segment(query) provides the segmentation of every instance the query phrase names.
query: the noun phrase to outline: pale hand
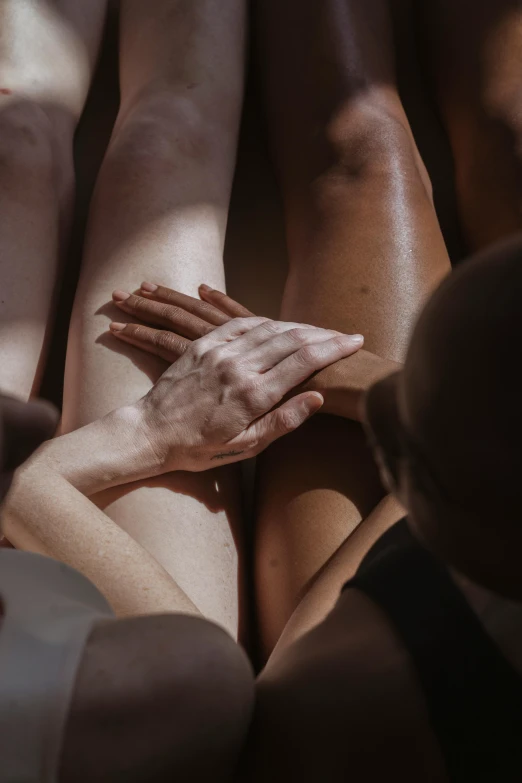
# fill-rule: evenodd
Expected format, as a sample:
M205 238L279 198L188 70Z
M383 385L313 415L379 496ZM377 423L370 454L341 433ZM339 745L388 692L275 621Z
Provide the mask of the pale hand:
M171 363L186 351L193 340L212 331L232 318L254 316L249 310L223 293L204 285L199 288L201 301L166 287L144 282L138 294L132 294L122 291L114 291L113 302L131 318L138 318L151 326L135 323L111 323L111 330L116 337L145 351L156 355ZM313 375L299 388L290 391L290 395L306 391L318 391L324 398L324 405L320 411L360 421L362 412L361 402L367 389L374 383L401 368L399 364L359 349L353 356L329 366Z
M276 407L290 391L315 372L356 352L362 344L361 338L305 325L272 321L267 319L250 317L232 319L193 342L188 341L183 353L136 406L144 426L144 432L157 458L159 471L182 470L197 471L255 456L276 439L296 429L322 406L323 398L318 392L304 392Z

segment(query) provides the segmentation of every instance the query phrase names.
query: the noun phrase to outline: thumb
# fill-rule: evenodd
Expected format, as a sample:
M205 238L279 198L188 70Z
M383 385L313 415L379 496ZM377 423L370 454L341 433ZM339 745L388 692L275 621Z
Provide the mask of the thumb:
M293 398L255 422L245 434L248 439L256 442L255 453L259 453L279 438L295 430L303 424L321 408L324 402L322 395L317 392L305 392Z

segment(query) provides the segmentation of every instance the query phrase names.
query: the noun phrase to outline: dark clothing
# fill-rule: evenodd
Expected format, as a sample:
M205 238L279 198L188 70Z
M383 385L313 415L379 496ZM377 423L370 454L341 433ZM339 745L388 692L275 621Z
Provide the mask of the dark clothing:
M355 578L344 587L360 590L385 612L408 651L414 664L427 705L431 724L440 746L449 779L454 783L522 783L522 680L489 636L453 581L446 567L419 544L409 531L406 520L402 520L381 537L364 559Z

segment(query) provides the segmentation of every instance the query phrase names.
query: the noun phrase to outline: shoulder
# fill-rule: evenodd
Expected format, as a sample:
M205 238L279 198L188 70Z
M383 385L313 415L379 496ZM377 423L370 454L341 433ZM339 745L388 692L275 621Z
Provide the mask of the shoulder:
M273 754L285 758L294 771L297 762L302 781L317 779L373 781L393 772L392 777L406 781L422 780L427 783L444 781L436 742L430 730L425 706L409 656L383 614L368 598L352 588L343 593L334 610L323 623L284 651L268 665L258 683L258 755ZM288 758L288 747L299 748L298 760Z
M90 781L139 780L158 783L191 774L195 780L215 772L216 777L229 775L237 759L250 721L254 692L253 676L248 660L240 648L225 631L202 618L172 614L104 621L95 628L87 644L79 671L64 738L60 781L79 783Z

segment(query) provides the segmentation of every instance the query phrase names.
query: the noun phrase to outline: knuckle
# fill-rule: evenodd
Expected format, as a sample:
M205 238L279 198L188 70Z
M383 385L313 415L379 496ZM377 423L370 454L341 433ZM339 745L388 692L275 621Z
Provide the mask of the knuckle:
M172 289L165 287L160 287L158 293L170 303L175 304L177 300L177 292Z
M338 351L343 352L348 349L353 347L350 337L345 335L340 335L332 338L330 342L331 347Z
M147 300L137 296L131 295L127 301L127 306L131 308L136 312L142 312L147 310Z
M210 348L205 355L206 360L214 367L218 367L221 368L228 363L231 358L230 354L223 345L218 345Z
M298 363L305 366L313 365L317 361L321 354L321 350L319 346L315 345L307 345L299 350L295 355L295 358Z
M251 316L253 317L241 317L234 319L234 323L246 331L262 325L267 324L275 323L266 318Z
M230 357L218 359L218 366L220 377L228 383L232 383L236 382L239 374L239 367L237 361Z
M154 335L154 343L157 347L169 349L172 347L172 343L171 336L169 333L162 331L156 331Z
M193 359L197 362L201 361L209 352L205 351L205 346L198 340L192 343L190 347L190 352Z
M265 394L262 386L257 379L250 377L242 380L240 388L241 395L251 408L256 409L264 409L266 406L266 394Z
M296 411L291 409L286 409L281 411L280 418L280 423L282 431L288 431L296 429L300 422L300 420Z
M237 357L232 356L225 345L212 348L205 357L211 371L216 372L220 382L224 385L231 386L237 386L239 380L241 375L241 370L239 361Z
M258 324L253 323L254 319L240 317L233 319L233 324L236 329L243 331L247 331L251 329Z
M306 328L300 327L296 327L291 329L287 331L287 336L290 341L298 345L305 345L310 337L310 333Z
M172 305L163 303L158 306L157 311L157 315L161 318L168 321L173 321L179 313L178 309Z
M208 303L203 301L198 303L198 315L202 316L204 317L208 315L215 316L216 314L216 308ZM223 313L219 314L225 317Z
M128 325L127 330L131 335L134 339L145 342L150 342L149 335L146 328L140 325Z
M271 320L266 320L260 324L260 329L261 329L270 335L274 334L278 334L282 332L284 325L280 322L275 321Z

